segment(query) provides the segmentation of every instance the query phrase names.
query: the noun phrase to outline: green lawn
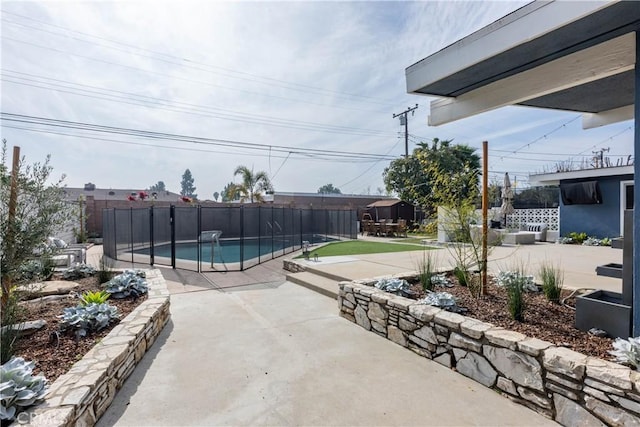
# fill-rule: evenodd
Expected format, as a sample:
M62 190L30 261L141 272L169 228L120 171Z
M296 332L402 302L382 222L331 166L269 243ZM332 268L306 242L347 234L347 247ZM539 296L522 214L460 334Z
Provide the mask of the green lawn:
M385 253L394 252L400 252L421 250L426 249L421 246L406 244L359 241L354 241L334 242L310 251L311 258L316 254L320 257L363 254ZM301 255L296 258L301 258Z

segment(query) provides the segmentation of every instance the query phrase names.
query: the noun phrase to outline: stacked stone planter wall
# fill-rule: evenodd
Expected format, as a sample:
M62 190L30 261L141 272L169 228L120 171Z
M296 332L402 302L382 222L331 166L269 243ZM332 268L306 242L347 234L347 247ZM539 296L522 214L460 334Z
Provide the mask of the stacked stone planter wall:
M621 426L640 425L640 373L623 366L596 358L588 357L580 353L464 316L381 291L374 287L375 280L352 282L341 282L338 300L341 316L424 357L451 368L487 387L497 390L512 400L528 407L566 426L602 425Z
M13 425L54 426L79 426L94 425L109 406L120 388L158 336L170 317L170 299L166 284L159 270L147 270L147 278L149 289L148 299L142 303L124 319L105 337L66 373L58 378L50 387L45 401L38 406L18 415L17 421Z
M303 272L307 269L301 264L293 260L284 260L283 263L283 269L287 271L295 273L299 272Z

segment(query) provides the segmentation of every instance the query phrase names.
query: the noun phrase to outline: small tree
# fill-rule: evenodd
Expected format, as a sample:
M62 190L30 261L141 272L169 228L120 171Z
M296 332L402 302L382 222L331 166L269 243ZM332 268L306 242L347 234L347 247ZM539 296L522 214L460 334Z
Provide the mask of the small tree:
M340 189L333 186L334 185L330 183L322 186L318 189L317 193L324 194L341 194L341 190Z
M197 195L195 193L196 187L192 184L194 184L194 179L189 169L186 169L182 177L181 186L181 190L180 195L194 199L197 199Z
M156 184L152 185L149 189L149 191L154 192L166 191L166 187L164 182L162 181L158 181Z
M73 205L64 201L62 184L64 176L52 184L48 184L52 169L49 163L51 156L47 156L45 162L26 166L24 157L20 159L17 170L15 215L10 219L9 212L12 172L8 163L6 140L3 140L0 173L0 272L2 283L2 309L9 297L11 286L18 279L20 267L40 249L48 237L58 233L75 215Z
M472 274L472 270L478 270L483 274L482 244L481 233L474 228L480 222L475 212L475 201L479 193L478 182L478 170L472 165L463 165L454 171L444 169L438 165L432 164L427 172L433 179L431 186L433 200L444 209L438 224L453 241L448 247L456 262L457 272L460 281L467 284L472 295L478 297L484 291L480 285L482 277Z
M245 166L238 166L234 172L234 176L240 175L242 179L241 183L233 185L231 192L232 199L238 196L242 202L246 201L255 202L264 202L263 193L274 190L266 172L261 171L254 173L253 169L249 169Z
M214 200L217 201L219 196L220 196L219 191L218 193L217 191L213 193Z

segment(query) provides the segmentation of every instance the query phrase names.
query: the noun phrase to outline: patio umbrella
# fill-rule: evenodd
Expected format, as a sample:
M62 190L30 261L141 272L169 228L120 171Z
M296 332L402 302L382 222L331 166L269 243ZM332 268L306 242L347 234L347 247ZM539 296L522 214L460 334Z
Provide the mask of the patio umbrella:
M501 213L504 218L505 228L507 224L507 215L514 213L514 208L512 204L512 201L514 197L508 173L505 173L501 197L502 198Z

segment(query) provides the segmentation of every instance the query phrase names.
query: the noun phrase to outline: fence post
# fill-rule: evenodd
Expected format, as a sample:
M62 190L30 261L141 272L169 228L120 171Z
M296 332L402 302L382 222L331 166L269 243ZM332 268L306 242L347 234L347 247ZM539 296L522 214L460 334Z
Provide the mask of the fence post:
M129 229L130 235L130 244L131 258L131 262L134 263L134 252L133 248L134 244L133 231L133 207L130 207L129 215L130 217L130 231Z
M198 204L197 209L197 236L196 240L197 244L197 262L198 264L197 268L197 272L201 273L201 231L202 233L201 224L201 206L202 205Z
M175 235L175 205L170 205L170 219L171 241L171 265L174 270L176 267L176 255L175 250L176 252Z
M150 210L149 216L150 234L150 265L153 266L154 264L154 213L154 209L153 205L149 208Z
M240 222L240 271L244 270L243 266L244 258L244 206L241 205L239 208L240 210L240 216L239 214ZM258 241L260 242L260 240L258 237ZM259 249L260 251L260 246Z

